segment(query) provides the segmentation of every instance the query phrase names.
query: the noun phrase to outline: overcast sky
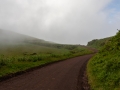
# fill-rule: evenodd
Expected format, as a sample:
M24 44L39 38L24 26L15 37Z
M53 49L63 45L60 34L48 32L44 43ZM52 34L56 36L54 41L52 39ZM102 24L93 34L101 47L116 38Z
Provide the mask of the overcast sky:
M120 28L120 0L0 0L0 29L9 30L28 35L42 39L59 43L80 44L87 44L87 42L93 39L97 39L111 36L116 34L118 28L119 30Z

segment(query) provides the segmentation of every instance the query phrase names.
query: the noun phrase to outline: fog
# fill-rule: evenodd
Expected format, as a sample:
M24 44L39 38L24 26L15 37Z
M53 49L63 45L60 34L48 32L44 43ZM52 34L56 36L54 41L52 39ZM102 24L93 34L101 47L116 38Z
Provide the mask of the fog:
M27 35L41 39L54 42L68 44L87 44L87 42L93 39L96 39L103 38L115 35L117 31L117 29L120 29L120 9L119 11L120 5L120 1L118 0L0 0L0 28L3 30L8 30Z
M19 34L11 31L5 30L1 30L0 28L0 45L12 45L25 43L23 42L27 39L28 40L26 35Z

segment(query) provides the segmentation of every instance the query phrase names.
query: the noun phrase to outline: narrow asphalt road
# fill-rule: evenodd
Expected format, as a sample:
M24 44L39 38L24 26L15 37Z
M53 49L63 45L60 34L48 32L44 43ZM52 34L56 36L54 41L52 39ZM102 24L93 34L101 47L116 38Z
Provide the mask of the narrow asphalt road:
M82 87L79 83L78 85L78 77L79 77L79 79L83 77L80 77L79 76L82 76L81 74L83 74L83 70L85 66L87 62L93 55L92 53L91 55L89 55L81 56L70 59L56 63L52 64L36 70L29 72L23 74L16 77L14 77L10 79L0 82L0 90L78 90L77 86L78 88L79 86L79 90L81 90Z

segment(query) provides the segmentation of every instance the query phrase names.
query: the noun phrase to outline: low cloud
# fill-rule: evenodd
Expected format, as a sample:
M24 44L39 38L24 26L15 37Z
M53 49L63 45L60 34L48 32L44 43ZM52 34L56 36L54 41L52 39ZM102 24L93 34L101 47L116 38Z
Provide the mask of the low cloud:
M102 38L107 37L113 35L117 32L117 27L119 30L120 20L120 11L116 11L112 8L106 8L113 0L64 0L0 0L0 28L10 30L28 35L47 40L52 41L59 43L63 43L80 44L87 44L88 41L97 38ZM113 14L114 15L110 16L112 12Z

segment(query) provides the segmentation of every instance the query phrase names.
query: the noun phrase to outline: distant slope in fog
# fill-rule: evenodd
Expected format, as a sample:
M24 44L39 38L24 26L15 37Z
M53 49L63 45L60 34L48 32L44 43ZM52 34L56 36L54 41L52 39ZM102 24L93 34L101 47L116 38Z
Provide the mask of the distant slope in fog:
M70 50L76 49L77 47L84 48L79 46L81 45L76 46L78 45L70 45L60 44L54 43L40 39L39 39L25 35L24 35L10 31L2 30L0 30L0 56L3 55L7 57L8 56L26 55L29 55L34 53L40 55L38 54L45 53L59 53L59 54L64 52L64 53L69 51Z
M0 45L3 44L1 45L6 45L7 43L7 45L11 44L15 45L16 44L29 43L34 43L32 44L37 43L44 43L48 44L52 43L41 39L39 39L29 36L21 34L14 32L5 30L1 30L0 28Z
M51 42L40 39L35 38L30 36L20 34L15 32L4 30L0 30L0 55L8 56L12 56L21 55L35 53L42 53L47 51L49 52L53 52L58 50L59 49L55 48L56 44L55 43L51 43Z

